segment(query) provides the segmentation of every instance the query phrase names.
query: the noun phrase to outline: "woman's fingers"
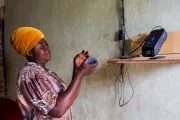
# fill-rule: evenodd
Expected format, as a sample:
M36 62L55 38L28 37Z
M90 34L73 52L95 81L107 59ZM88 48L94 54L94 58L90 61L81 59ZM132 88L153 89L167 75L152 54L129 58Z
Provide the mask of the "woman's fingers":
M89 56L89 52L85 50L84 49L81 53L81 55L85 55L83 56L87 57Z

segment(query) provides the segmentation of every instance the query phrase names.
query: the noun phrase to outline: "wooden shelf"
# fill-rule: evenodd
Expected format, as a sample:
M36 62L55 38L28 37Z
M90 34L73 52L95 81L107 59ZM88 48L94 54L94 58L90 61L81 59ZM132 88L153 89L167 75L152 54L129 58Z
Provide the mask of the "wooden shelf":
M160 56L165 56L165 58L157 59L149 59L149 57L144 57L140 56L142 57L138 57L131 59L115 59L117 58L109 60L108 62L111 63L116 63L114 64L123 63L180 63L180 54L173 54L171 55L162 55Z

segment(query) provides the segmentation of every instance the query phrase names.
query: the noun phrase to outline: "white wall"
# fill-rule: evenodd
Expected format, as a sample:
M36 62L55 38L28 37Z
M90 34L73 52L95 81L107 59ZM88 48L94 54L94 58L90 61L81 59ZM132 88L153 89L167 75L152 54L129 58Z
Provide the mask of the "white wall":
M0 0L0 6L4 5L4 0Z

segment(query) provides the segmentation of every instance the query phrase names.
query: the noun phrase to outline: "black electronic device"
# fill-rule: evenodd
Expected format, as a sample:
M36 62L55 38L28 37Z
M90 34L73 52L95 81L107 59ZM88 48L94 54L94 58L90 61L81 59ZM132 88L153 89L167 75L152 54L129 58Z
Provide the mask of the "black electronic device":
M159 52L164 42L167 38L167 31L166 33L165 29L161 28L161 29L152 30L151 32L145 40L145 42L142 48L142 55L145 57L152 57L156 56Z

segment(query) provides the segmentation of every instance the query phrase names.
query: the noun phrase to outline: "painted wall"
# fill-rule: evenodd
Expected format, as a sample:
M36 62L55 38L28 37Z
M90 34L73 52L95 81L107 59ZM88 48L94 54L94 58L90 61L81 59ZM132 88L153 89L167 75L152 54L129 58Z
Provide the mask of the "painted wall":
M0 0L0 4L1 6L4 5L4 0Z
M0 67L0 97L5 97L6 96L5 93L5 82L4 79L5 81L4 76L4 67L1 66L3 66L2 63L2 58L3 60L2 56L3 57L1 54L0 59L1 59L0 62L1 60ZM4 17L4 12L3 8L4 4L4 0L0 0L0 19L2 20ZM2 50L2 44L0 46L0 50ZM0 41L2 43L2 38ZM1 32L0 34L2 34Z
M115 34L118 30L119 20L119 4L118 0L68 0L64 1L56 0L33 0L29 1L15 0L12 1L6 0L6 18L5 39L6 68L8 87L8 98L16 99L15 91L16 89L16 80L18 72L24 65L25 59L18 55L12 52L9 41L9 37L13 29L20 26L32 26L41 29L45 34L46 38L50 45L52 52L52 60L48 65L49 68L57 73L66 83L70 83L72 72L72 62L75 55L83 49L88 49L93 56L97 56L100 52L101 54L98 58L100 64L97 72L89 77L84 78L79 96L73 105L74 117L75 120L153 120L179 120L180 116L180 98L178 94L180 90L179 73L180 65L176 64L131 64L129 67L130 78L135 92L133 99L129 104L122 108L118 106L116 78L117 74L117 65L106 64L107 60L118 55L117 42L112 42L108 45L109 41L114 39ZM141 32L150 32L151 29L157 25L161 25L169 31L180 29L179 21L180 19L180 13L179 0L167 0L165 5L164 0L126 0L125 2L127 26L127 31L130 36L135 35ZM125 101L131 96L131 90L126 75L125 80L126 87L125 94Z

